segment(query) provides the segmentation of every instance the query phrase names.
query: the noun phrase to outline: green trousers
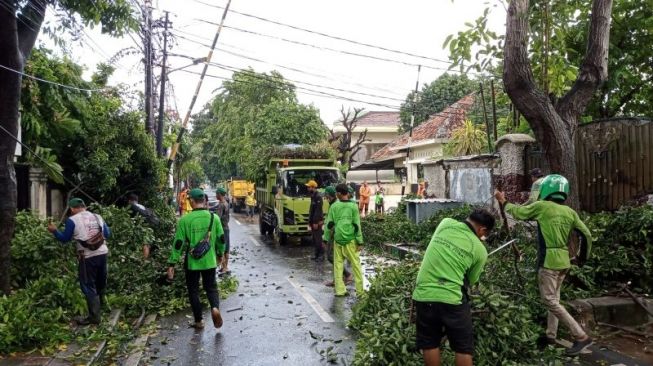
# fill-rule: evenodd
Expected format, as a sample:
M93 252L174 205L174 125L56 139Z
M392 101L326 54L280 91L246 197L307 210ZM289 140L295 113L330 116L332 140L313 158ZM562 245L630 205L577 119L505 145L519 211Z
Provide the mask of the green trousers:
M363 282L363 275L356 243L357 242L353 241L345 245L334 243L334 282L336 295L341 296L346 293L346 289L343 278L344 259L348 260L351 266L351 270L353 274L357 295L360 296L364 293Z

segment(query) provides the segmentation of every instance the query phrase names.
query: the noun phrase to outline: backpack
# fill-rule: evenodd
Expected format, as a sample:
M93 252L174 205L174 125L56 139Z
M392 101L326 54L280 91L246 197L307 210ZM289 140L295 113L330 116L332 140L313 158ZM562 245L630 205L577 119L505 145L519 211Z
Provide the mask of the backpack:
M143 217L144 221L152 228L157 228L160 224L160 220L153 210L146 208L142 208L135 204L131 204L131 208L133 212Z

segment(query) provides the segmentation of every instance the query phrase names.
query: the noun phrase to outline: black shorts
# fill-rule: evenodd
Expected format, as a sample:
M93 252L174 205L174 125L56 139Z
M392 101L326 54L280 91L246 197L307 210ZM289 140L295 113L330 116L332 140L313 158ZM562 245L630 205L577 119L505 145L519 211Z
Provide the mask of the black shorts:
M465 354L473 354L474 346L474 339L470 305L467 303L459 305L453 305L435 302L423 302L415 301L416 305L416 325L417 329L416 342L416 348L422 350L427 349L440 348L442 338L446 335L454 352Z

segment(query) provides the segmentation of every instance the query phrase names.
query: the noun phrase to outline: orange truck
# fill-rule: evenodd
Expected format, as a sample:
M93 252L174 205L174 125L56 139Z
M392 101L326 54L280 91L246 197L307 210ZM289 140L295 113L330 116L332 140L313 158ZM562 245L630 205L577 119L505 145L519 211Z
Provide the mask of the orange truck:
M235 178L231 178L228 182L228 191L231 204L234 212L237 213L245 211L245 200L249 192L255 192L255 183L243 179Z

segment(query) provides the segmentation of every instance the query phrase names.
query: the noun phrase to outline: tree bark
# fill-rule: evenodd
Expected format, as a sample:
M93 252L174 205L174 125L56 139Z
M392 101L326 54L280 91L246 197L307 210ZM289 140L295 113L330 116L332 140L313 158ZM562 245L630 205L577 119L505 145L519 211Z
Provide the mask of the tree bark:
M511 0L507 15L506 41L504 51L504 84L506 91L516 108L522 113L534 132L536 139L541 145L552 172L564 175L569 181L572 189L567 203L576 210L580 207L578 193L574 138L579 118L586 108L594 93L607 78L607 61L612 0L594 0L587 51L576 81L569 92L554 106L546 94L536 87L528 54L529 0Z
M18 136L19 110L22 76L19 72L23 71L25 62L35 43L45 12L45 2L40 0L30 1L23 7L28 11L19 17L23 19L17 19L15 13L9 10L15 8L14 1L0 0L0 35L0 65L10 69L0 68L0 125L10 133L0 130L0 291L6 294L11 293L10 265L11 267L10 247L14 232L17 201L16 194L16 180L13 162L15 153L16 143L12 136Z

